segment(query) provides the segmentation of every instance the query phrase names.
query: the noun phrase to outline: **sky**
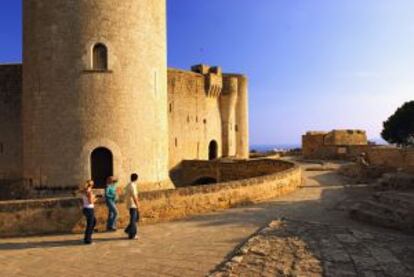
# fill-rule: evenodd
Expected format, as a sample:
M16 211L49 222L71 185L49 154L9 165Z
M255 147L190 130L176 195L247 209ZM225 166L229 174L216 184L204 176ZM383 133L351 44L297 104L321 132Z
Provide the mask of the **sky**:
M303 133L309 130L353 129L365 129L371 139L379 139L383 122L403 103L414 99L414 18L414 1L410 0L252 0L168 0L168 64L172 67L189 69L191 65L202 63L221 66L224 72L244 73L249 76L250 144L299 144ZM0 63L20 62L22 54L21 0L2 0L0 6Z

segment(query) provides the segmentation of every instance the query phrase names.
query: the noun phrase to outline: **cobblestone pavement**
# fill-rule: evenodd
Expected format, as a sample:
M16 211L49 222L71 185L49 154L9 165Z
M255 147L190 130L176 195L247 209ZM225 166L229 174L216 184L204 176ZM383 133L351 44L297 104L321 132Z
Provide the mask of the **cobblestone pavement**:
M73 235L4 239L0 239L0 277L17 276L22 277L29 276L205 276L226 258L236 248L259 229L277 218L286 217L290 219L306 221L315 221L330 224L347 226L362 232L371 231L372 227L350 220L347 216L347 208L353 200L364 196L367 192L365 187L355 186L347 186L336 173L323 171L305 171L306 182L303 188L289 195L264 203L189 218L179 221L140 227L140 239L133 242L125 240L123 232L95 234L96 245L85 246L80 243L81 235ZM395 232L375 228L372 230L391 235ZM304 164L305 167L318 165Z
M310 223L298 221L283 220L281 221L274 221L267 227L261 230L235 251L234 255L217 270L210 277L251 276L330 276L393 277L411 277L414 269L414 237L408 237L397 235L385 235L377 233L362 232L358 230L345 227L340 227L315 223Z

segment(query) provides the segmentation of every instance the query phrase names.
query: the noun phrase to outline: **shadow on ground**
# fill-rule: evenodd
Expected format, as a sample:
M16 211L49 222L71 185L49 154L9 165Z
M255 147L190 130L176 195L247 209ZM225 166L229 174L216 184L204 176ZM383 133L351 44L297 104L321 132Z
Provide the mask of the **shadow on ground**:
M70 247L74 247L85 246L82 239L63 239L61 240L55 240L51 241L45 240L46 241L28 242L22 242L4 243L0 244L0 251L13 250L21 250L41 248L42 249L49 248ZM125 238L95 238L94 241L96 243L108 242L113 241L118 241L122 240L129 241Z

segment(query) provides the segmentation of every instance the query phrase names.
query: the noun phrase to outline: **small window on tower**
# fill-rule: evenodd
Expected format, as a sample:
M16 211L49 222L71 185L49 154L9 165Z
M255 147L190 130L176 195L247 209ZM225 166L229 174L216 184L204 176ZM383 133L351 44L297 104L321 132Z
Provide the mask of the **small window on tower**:
M100 70L104 71L108 69L108 52L107 48L104 44L100 43L99 43L95 45L93 49L93 69L96 70Z
M3 154L4 150L4 148L3 143L0 143L0 154Z

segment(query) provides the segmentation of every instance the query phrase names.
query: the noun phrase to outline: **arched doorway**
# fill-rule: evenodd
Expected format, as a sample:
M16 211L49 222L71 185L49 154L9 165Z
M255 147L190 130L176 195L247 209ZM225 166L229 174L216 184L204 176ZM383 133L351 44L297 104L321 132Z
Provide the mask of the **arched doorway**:
M216 141L214 140L212 140L209 145L209 160L214 160L218 158L218 145Z
M100 188L106 187L106 178L113 175L113 157L112 152L108 149L103 147L99 147L94 150L91 155L91 171L92 179L95 183L95 187Z

